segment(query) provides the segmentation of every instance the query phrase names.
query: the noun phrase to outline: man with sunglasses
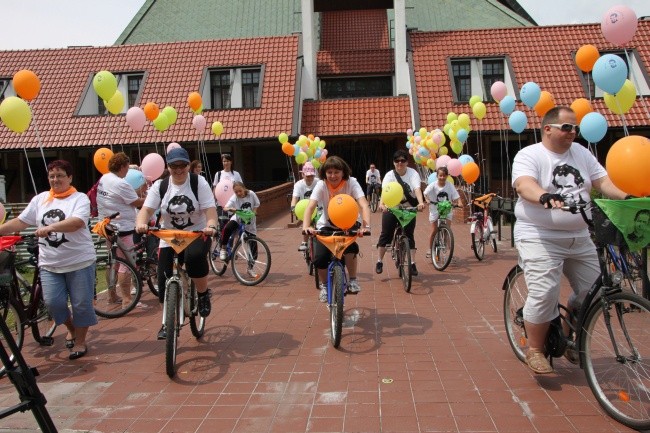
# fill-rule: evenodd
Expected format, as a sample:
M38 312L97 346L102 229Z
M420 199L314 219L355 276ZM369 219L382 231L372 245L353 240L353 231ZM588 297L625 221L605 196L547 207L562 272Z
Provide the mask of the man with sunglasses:
M626 194L613 185L604 168L586 148L573 140L579 132L575 113L569 107L555 107L547 112L541 123L542 141L522 149L514 158L512 172L512 184L519 196L515 208L516 221L514 232L515 243L528 288L528 296L523 310L529 348L525 359L529 368L537 374L551 373L553 369L544 353L544 345L551 321L559 315L558 306L562 273L570 280L572 291L567 304L570 310L578 310L587 292L600 273L595 247L589 236L587 226L580 215L554 210L563 206L565 202L589 202L592 187L609 198L624 199ZM565 356L571 363L577 363L579 356L572 350L567 350ZM559 173L574 180L568 182L558 182Z

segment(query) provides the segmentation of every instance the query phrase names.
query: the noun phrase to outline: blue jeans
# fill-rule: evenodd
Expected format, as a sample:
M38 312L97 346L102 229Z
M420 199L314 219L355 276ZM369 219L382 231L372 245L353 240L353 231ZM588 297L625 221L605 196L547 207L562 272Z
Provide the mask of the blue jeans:
M68 298L72 308L72 322L75 327L88 327L98 323L94 308L95 266L97 265L93 262L90 266L75 271L64 273L55 273L40 269L44 301L50 314L57 325L61 325L70 317L71 313L68 307Z

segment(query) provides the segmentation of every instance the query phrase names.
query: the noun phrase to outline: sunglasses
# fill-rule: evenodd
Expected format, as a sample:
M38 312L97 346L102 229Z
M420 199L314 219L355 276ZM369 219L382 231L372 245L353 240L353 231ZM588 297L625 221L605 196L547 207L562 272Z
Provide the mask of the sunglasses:
M396 159L395 158L394 163L405 163L408 161L405 159Z
M563 132L571 132L575 131L576 135L580 133L580 129L579 125L576 125L568 123L563 123L565 124L548 124L548 126L553 127L559 129Z
M183 163L179 164L170 164L168 165L170 169L181 169L185 168L190 164L186 163Z

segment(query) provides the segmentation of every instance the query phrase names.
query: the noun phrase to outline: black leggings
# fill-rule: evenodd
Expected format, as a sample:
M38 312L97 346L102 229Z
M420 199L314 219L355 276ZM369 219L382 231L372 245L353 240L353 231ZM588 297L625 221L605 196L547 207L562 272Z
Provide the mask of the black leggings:
M395 229L399 224L397 217L391 212L384 212L382 215L382 228L377 245L379 247L385 247L391 244L392 242ZM416 218L414 218L403 230L409 241L410 248L415 249L414 231L416 226Z
M225 226L222 232L221 237L221 242L222 248L226 248L226 244L230 239L235 231L239 230L239 223L236 221L230 220ZM258 247L257 242L250 242L248 244L250 248L253 259L257 259L258 255ZM247 232L248 237L255 236ZM232 246L234 247L234 243Z
M184 251L179 254L179 264L185 263L187 273L190 278L201 278L207 276L209 272L209 266L207 260L207 255L210 249L211 241L209 237L206 238L200 237L192 242ZM158 268L157 272L159 299L161 303L164 301L165 285L166 281L173 273L173 266L174 250L170 247L159 248L158 257Z

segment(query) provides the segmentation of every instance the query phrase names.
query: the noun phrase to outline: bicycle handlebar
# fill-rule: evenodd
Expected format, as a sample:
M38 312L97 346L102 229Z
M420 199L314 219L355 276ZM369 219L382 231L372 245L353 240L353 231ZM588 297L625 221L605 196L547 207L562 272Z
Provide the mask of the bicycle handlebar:
M337 230L317 229L319 230L314 230L310 233L303 230L301 234L308 235L333 236L361 236L359 235L367 236L372 235L370 231L366 229L362 235L358 229L354 230Z

